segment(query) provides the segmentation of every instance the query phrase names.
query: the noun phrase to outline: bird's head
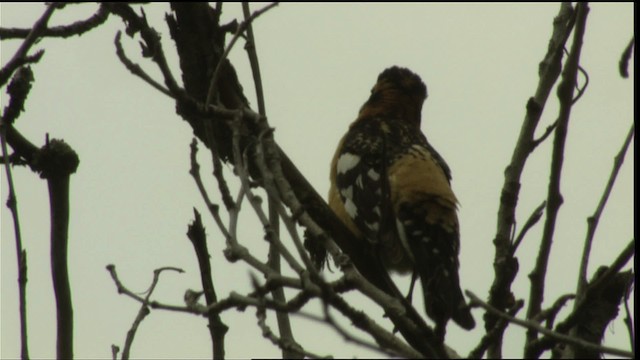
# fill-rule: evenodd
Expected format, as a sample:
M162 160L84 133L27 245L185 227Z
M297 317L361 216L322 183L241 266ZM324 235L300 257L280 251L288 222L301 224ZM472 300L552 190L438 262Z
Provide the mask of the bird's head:
M374 117L383 116L397 119L407 121L411 124L420 127L422 105L427 97L427 89L421 78L409 69L394 66L384 70L378 77L377 81L371 91L371 95L360 111L360 118L367 117Z

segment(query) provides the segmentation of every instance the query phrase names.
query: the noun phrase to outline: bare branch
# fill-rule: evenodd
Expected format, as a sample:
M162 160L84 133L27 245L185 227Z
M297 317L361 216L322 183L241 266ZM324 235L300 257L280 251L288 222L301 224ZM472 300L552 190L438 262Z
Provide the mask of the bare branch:
M209 88L205 102L205 106L212 104L215 93L215 90L220 73L221 67L225 63L229 53L238 39L255 18L279 4L274 2L253 13L249 18L239 25L233 37L225 49L222 55L219 59L216 59L217 63L210 82Z
M137 64L131 61L126 55L122 47L121 40L121 33L122 32L118 31L115 38L114 42L116 47L116 53L119 59L131 73L137 76L162 93L170 97L173 97L170 91L163 86L157 82L149 75Z
M631 316L631 311L630 311L628 302L631 292L635 290L635 284L630 287L625 295L625 310L626 316L624 320L626 326L628 331L630 342L630 347L635 355L635 327L634 322Z
M467 358L472 359L478 359L482 358L490 345L495 342L495 337L503 333L509 324L508 320L500 318L497 322L494 328L490 331L486 333L480 341L478 345L467 355ZM517 300L514 307L508 310L508 315L514 317L524 305L524 300Z
M610 266L601 268L587 288L585 295L580 301L576 301L577 304L571 313L560 323L555 327L555 332L562 334L566 334L581 323L585 324L594 321L594 314L590 310L596 303L604 301L613 305L604 305L610 309L617 300L613 294L615 292L620 292L619 288L623 286L631 286L625 283L626 278L631 276L620 273L621 270L635 253L635 240L631 241ZM553 347L557 340L551 337L546 336L527 345L527 351L533 358L537 357L544 351ZM609 316L615 316L612 310L606 310L604 315ZM610 319L598 319L600 328L605 321L610 321ZM619 295L619 299L624 298L624 291ZM598 317L604 317L599 314Z
M547 139L552 133L555 129L557 125L557 121L555 121L550 125L548 126L543 134L537 139L533 140L532 144L532 148L534 149Z
M144 299L137 296L136 297L140 298L142 305L131 327L127 333L122 353L122 359L125 360L129 359L130 351L136 333L141 323L150 312L148 306L149 300L159 280L159 277L162 272L170 270L182 273L181 269L170 267L165 267L154 270L154 276L151 284L147 291ZM107 269L116 283L119 293L126 292L130 292L124 288L118 279L117 276L114 265L108 265ZM119 349L116 345L112 345L112 350L114 358L115 358Z
M514 254L524 238L526 234L540 219L544 213L544 209L546 205L546 201L543 201L541 205L540 205L534 210L525 224L521 230L519 234L513 243L512 248L512 254Z
M534 269L530 274L531 284L530 296L527 313L527 318L532 319L539 314L544 297L546 272L555 230L556 219L563 200L560 190L560 184L568 126L572 108L582 45L586 26L586 20L589 10L588 5L580 2L576 7L576 26L572 46L562 73L562 80L558 87L557 95L560 103L558 122L555 132L551 163L550 178L547 199L546 217L543 231L543 235ZM537 332L530 330L527 333L527 342L533 342L537 336Z
M578 346L587 349L595 350L604 353L625 357L633 357L633 353L623 350L594 344L550 330L533 321L523 320L512 316L496 309L483 301L473 293L467 290L465 294L476 304L495 315L508 321L528 329L532 331L546 335L555 339L559 342Z
M262 209L257 196L253 194L249 181L249 176L245 167L240 148L240 119L239 117L232 123L233 135L233 139L234 161L244 190L248 199L260 221L264 227L270 241L277 246L279 251L296 273L302 274L305 270L281 242L279 236L275 236L271 231L268 218Z
M6 205L10 210L12 214L16 244L16 254L18 269L19 301L20 329L21 353L21 358L25 359L29 359L28 350L27 332L26 299L27 267L27 254L22 245L22 240L18 209L18 203L12 176L11 167L9 163L6 143L5 138L5 126L0 126L0 137L2 149L2 154L5 161L5 168L7 175L9 192Z
M588 226L579 273L578 283L576 292L579 300L583 298L586 287L588 266L593 240L600 218L603 212L612 190L616 179L624 161L625 156L632 139L635 133L635 122L631 127L620 150L614 159L613 167L610 176L599 203L593 215L587 219Z
M247 40L245 46L249 59L253 76L258 106L258 111L261 116L266 116L266 111L259 65L252 25L248 22L251 18L251 14L248 2L243 2L242 5L244 20L247 24L246 35ZM288 343L296 344L288 314L284 312L276 312L278 327L282 340ZM276 236L280 236L278 207L279 205L279 200L270 195L268 199L269 221L272 231ZM280 254L277 248L274 244L269 244L268 265L277 272L280 272ZM289 347L282 347L284 358L304 358L303 354L295 352L296 347L292 347L290 352ZM282 288L277 288L273 290L273 296L276 301L286 302L286 297ZM294 236L297 236L294 228Z
M143 52L147 56L151 57L158 67L163 75L167 87L172 94L179 94L184 93L173 76L166 60L159 35L154 29L149 26L143 11L141 16L138 16L128 4L122 3L108 3L103 6L106 6L110 12L121 17L127 26L126 32L130 37L139 32L144 41Z
M208 251L205 230L199 213L194 207L194 222L189 225L187 235L194 248L200 269L200 275L207 306L217 302L217 297L211 272L210 256ZM225 337L228 327L221 319L219 314L209 313L208 318L210 335L212 343L212 351L214 359L224 359L225 355Z
M8 93L10 97L9 103L0 119L0 140L3 162L4 162L8 186L8 196L6 205L9 209L12 215L16 248L16 256L18 271L19 304L20 326L21 358L25 359L29 359L28 344L26 294L27 272L27 254L22 245L22 234L18 209L18 202L7 147L7 129L11 128L11 124L18 116L24 107L24 103L31 87L33 76L31 71L28 67L19 69L10 83L8 89Z
M200 175L200 166L197 160L197 153L198 149L197 144L197 140L193 137L190 147L190 169L189 174L193 177L199 191L207 207L215 221L218 227L226 239L227 243L231 242L235 240L222 221L219 214L219 206L211 201Z
M266 312L264 307L258 306L256 312L257 323L262 332L262 335L269 340L275 345L282 349L283 354L296 354L297 356L311 358L324 358L321 356L310 352L306 350L291 338L280 337L276 336L266 323Z
M566 302L570 300L575 299L575 294L565 294L557 299L551 307L547 309L541 311L538 315L534 320L538 322L546 321L546 328L553 329L555 319L558 313L566 303Z
M515 221L515 211L520 190L520 180L524 167L529 156L534 149L534 135L548 97L561 71L562 50L573 28L575 16L571 3L562 3L553 23L553 31L550 39L547 53L540 64L539 71L540 79L534 96L530 98L527 104L525 118L521 127L520 134L512 155L511 161L505 170L505 178L501 193L496 235L494 239L495 250L494 265L495 278L489 293L489 303L497 309L502 310L512 307L516 301L511 291L511 285L518 271L518 263L511 249L511 234ZM495 337L495 343L489 347L488 358L502 358L502 333ZM494 328L498 318L488 313L485 319L485 329L489 331Z
M73 358L73 310L68 268L68 239L70 204L70 177L76 170L79 164L79 157L71 147L62 140L53 139L49 142L39 151L38 160L41 171L41 177L47 180L49 192L51 223L51 270L56 304L57 326L57 358Z
M64 4L56 3L51 3L47 8L41 17L36 22L30 30L30 32L14 55L0 71L0 86L4 86L15 70L26 63L29 50L42 35L43 31L45 31L49 20L55 10L64 6ZM37 61L33 57L30 62ZM43 54L40 52L37 59Z
M58 37L65 38L76 35L81 35L103 24L108 19L109 13L104 4L101 4L95 14L84 20L80 20L68 25L45 28L40 35L42 37ZM0 28L0 40L20 38L26 38L31 33L32 29Z
M635 36L632 38L622 54L619 63L619 71L622 77L627 79L629 75L628 70L628 66L630 59L633 54L633 50L635 43Z
M328 302L345 316L351 320L354 326L370 334L382 348L390 349L407 358L419 358L423 357L422 355L417 353L394 335L386 330L364 313L355 309L340 297L336 296L332 296L328 299L324 299Z

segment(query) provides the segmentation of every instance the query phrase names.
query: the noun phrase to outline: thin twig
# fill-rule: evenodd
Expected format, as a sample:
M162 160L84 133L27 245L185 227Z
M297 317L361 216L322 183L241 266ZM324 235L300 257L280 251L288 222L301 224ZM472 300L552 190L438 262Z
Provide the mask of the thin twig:
M81 35L101 25L108 19L109 13L104 4L101 4L96 12L90 17L84 20L80 20L68 25L48 27L43 30L40 35L42 37L60 37L65 38L76 35ZM26 38L32 30L31 29L0 28L0 40L3 40L19 38Z
M593 281L588 287L585 295L582 300L576 301L577 305L567 317L555 327L555 332L561 334L566 334L578 324L584 317L590 315L585 315L590 309L597 298L602 292L604 288L610 285L613 278L619 274L621 270L635 253L635 241L632 239L625 249L621 252L611 265ZM527 350L531 357L536 358L544 351L553 347L557 339L546 336L527 345Z
M599 292L603 286L608 284L615 275L619 273L635 253L635 241L633 238L608 268L599 278L587 287L585 294L577 303L572 312L563 322L557 325L556 330L561 333L567 333L576 323L589 304L589 300L590 294L594 294Z
M283 304L269 299L259 300L254 297L244 296L232 291L227 298L218 301L208 306L193 306L195 305L187 301L187 306L180 306L164 304L157 301L153 301L148 297L142 297L138 294L130 290L123 285L118 276L114 265L110 264L105 267L115 283L118 293L125 295L144 305L152 308L191 314L205 317L212 313L218 314L226 310L234 308L239 308L243 309L249 306L256 306L261 305L276 310L289 311L296 308L296 304L292 304L291 309L288 304ZM301 289L302 286L298 280L294 279L283 279L282 284L290 285L294 288ZM185 272L178 268L172 267L166 267L162 269L175 271L180 273ZM150 292L147 289L146 293Z
M64 6L64 4L56 3L52 3L47 6L47 8L43 14L36 22L31 29L28 35L23 42L14 55L0 71L0 86L4 86L15 70L19 67L23 65L30 49L36 42L47 28L47 24L51 16L56 9ZM40 51L40 56L43 54Z
M251 23L248 23L246 31L247 35L247 40L245 46L251 67L255 87L258 106L258 111L261 116L266 116L266 111L261 77L259 63L256 48L256 44ZM288 343L296 343L291 326L288 313L282 312L276 312L278 327L281 339ZM272 196L268 196L269 221L271 229L276 236L280 236L280 232L278 208L278 200ZM274 244L269 244L268 265L276 272L281 273L281 268L280 253ZM283 347L283 358L300 358L305 355L295 352L296 347L291 347L291 352L289 347ZM275 288L272 293L275 300L283 302L287 302L283 288ZM248 2L243 2L242 5L244 20L246 23L251 18L251 14Z
M591 343L550 330L542 326L537 322L520 319L505 313L494 308L482 300L471 291L466 290L465 293L472 301L493 314L510 322L521 326L532 331L538 332L553 338L560 342L575 345L586 349L595 350L604 353L625 357L633 358L633 353L623 350L599 345Z
M218 188L226 208L230 212L234 210L236 206L231 197L229 188L224 177L222 163L217 150L218 148L215 139L213 127L213 119L209 118L203 118L204 124L205 134L209 147L212 159L213 169L213 174L218 184Z
M555 129L557 125L557 121L555 121L550 125L548 126L543 134L537 139L533 140L532 144L532 148L534 149L547 139L553 132Z
M126 33L131 36L138 31L144 41L143 52L151 56L161 72L163 76L166 86L172 94L184 94L184 90L180 88L169 67L163 50L159 35L154 29L149 26L144 13L139 17L128 4L113 2L105 5L110 12L121 17L127 26Z
M546 205L546 201L543 201L541 205L540 205L534 210L525 224L521 230L518 236L515 240L512 246L512 254L514 254L524 238L526 234L540 219L544 213L544 209Z
M551 307L547 309L541 311L538 315L534 320L538 322L546 321L546 328L552 329L554 325L555 319L558 313L566 303L567 301L575 299L575 294L565 294L557 299Z
M205 103L205 107L208 107L213 102L213 98L215 94L215 90L222 65L226 62L228 55L238 39L251 23L254 20L259 16L279 4L274 2L254 12L249 18L239 25L234 35L224 51L221 57L217 60L217 64L211 79Z
M180 273L184 272L180 269L172 267L164 267L155 270L152 282L142 302L142 305L130 329L128 330L124 346L122 352L122 360L126 360L129 359L130 351L136 333L141 323L150 312L148 305L151 296L159 280L160 274L164 271L175 271ZM115 274L115 266L111 265L107 267L112 274Z
M0 143L2 150L2 156L5 167L9 192L6 205L9 209L12 215L16 248L16 257L18 272L19 298L20 333L21 349L21 358L25 359L29 359L28 344L26 294L27 272L27 254L22 245L22 235L18 207L18 203L7 146L7 130L12 128L11 125L23 110L25 102L33 80L33 74L30 68L26 67L18 70L8 87L7 91L10 97L9 104L0 118Z
M114 42L116 47L116 53L119 59L131 73L137 76L162 93L170 97L174 97L170 91L165 87L156 81L149 75L137 64L130 60L126 55L122 46L121 41L121 33L122 32L118 31L115 38Z
M402 356L409 358L420 358L424 357L397 337L379 325L365 313L355 309L345 301L342 297L336 296L328 296L326 300L341 313L348 318L349 318L353 325L371 335L381 347L391 349Z
M219 206L211 201L200 175L200 166L197 160L197 153L198 149L197 144L197 140L193 137L190 147L190 163L191 165L189 173L193 178L202 197L207 207L215 221L218 227L226 239L227 243L233 242L236 240L227 229L222 220L219 213Z
M625 295L625 301L624 303L626 316L624 320L626 326L628 331L630 342L630 347L635 355L635 340L636 342L635 333L635 327L634 322L631 316L631 310L630 312L628 301L632 291L635 291L635 285L630 287Z
M544 297L547 268L552 246L558 212L563 200L560 190L560 185L568 127L573 103L573 99L584 35L586 27L586 21L589 10L587 3L577 3L576 8L576 25L571 49L562 73L562 80L558 87L557 95L560 103L560 108L558 118L558 124L555 131L551 162L550 179L548 189L546 215L542 238L534 269L529 275L531 282L530 295L527 312L527 318L532 319L540 313ZM527 343L534 341L537 336L537 332L530 330L527 333Z
M16 254L18 273L19 295L20 334L21 346L21 359L29 359L27 335L26 294L27 272L27 251L23 249L22 244L21 230L19 218L17 197L13 180L11 168L8 155L6 139L6 125L0 116L0 138L8 185L9 192L6 204L12 215L15 239L16 243Z
M578 71L582 74L583 74L585 78L585 82L583 86L579 87L577 82L576 80L575 88L578 93L573 99L572 102L573 104L577 103L584 94L586 90L588 87L590 79L588 73L582 66L578 65Z
M258 327L261 329L263 337L267 338L269 340L283 351L283 354L295 354L301 357L312 358L324 358L321 356L310 352L306 350L296 342L286 338L276 336L266 323L266 314L265 307L259 305L256 310L256 315Z
M468 354L466 358L471 359L478 359L482 358L489 347L495 341L495 337L503 333L510 322L505 319L499 319L496 323L495 327L485 334L482 338L477 346ZM518 300L512 308L508 310L508 314L514 318L518 312L524 305L524 300Z
M630 59L633 54L633 50L635 43L635 36L632 38L622 54L619 63L619 71L622 77L624 78L628 78L629 76L628 67Z
M365 348L369 350L375 351L388 357L397 357L402 355L395 350L382 347L378 344L372 343L358 338L350 333L337 322L331 314L329 310L329 306L325 303L323 307L324 318L322 320L327 323L331 325L346 341L354 343L360 347ZM421 357L418 353L416 357Z
M201 281L207 305L217 302L217 297L211 272L210 256L207 246L206 234L200 214L194 207L194 221L188 227L187 235L193 246L199 265ZM223 322L218 314L210 313L208 317L208 323L212 346L213 359L224 359L225 355L225 336L228 330L228 326Z
M266 231L270 231L268 218L261 207L257 196L252 191L249 182L249 177L243 161L240 149L240 137L239 132L240 122L240 118L237 118L231 125L233 132L233 144L234 162L240 178L242 186L248 199L265 230ZM302 274L305 270L282 243L279 237L274 235L269 237L273 244L275 244L282 255L296 273Z
M587 219L588 228L583 250L582 258L579 271L578 283L576 293L579 301L584 295L587 283L587 278L588 266L593 240L598 224L614 185L618 174L624 161L625 156L635 132L635 122L631 127L620 150L614 159L613 166L609 179L601 197L600 201L593 215Z

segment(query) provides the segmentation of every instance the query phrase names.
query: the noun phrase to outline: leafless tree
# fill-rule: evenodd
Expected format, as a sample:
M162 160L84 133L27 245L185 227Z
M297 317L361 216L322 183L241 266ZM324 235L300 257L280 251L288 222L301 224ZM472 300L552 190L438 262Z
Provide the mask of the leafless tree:
M353 235L336 217L275 140L266 116L259 66L251 24L278 4L269 4L253 12L243 3L244 20L221 25L222 2L212 7L205 3L172 3L166 22L180 59L181 82L177 80L166 61L158 30L148 23L144 10L124 3L103 3L92 17L65 26L49 27L48 22L53 13L75 5L50 4L31 29L0 29L0 39L22 39L22 45L0 72L0 84L11 98L1 117L2 153L9 186L8 205L13 214L19 272L22 358L28 358L26 318L26 294L27 254L23 249L10 165L27 165L48 182L51 205L51 255L58 319L57 358L73 358L73 310L66 263L69 209L69 180L78 165L78 156L64 141L52 139L39 148L21 134L16 123L33 82L30 66L36 66L44 52L32 52L32 47L40 38L77 36L101 26L111 15L122 19L126 35L139 40L146 60L156 65L163 77L156 80L128 57L121 44L121 32L115 35L116 52L124 67L175 102L177 113L186 121L196 135L191 146L191 176L227 245L224 254L229 262L240 262L264 276L263 280L254 277L252 292L217 294L201 215L196 209L187 234L195 252L201 273L202 291L185 290L185 304L173 305L151 298L162 271L182 271L171 267L156 269L150 289L144 297L129 290L119 278L115 265L107 265L119 293L129 296L141 306L121 351L115 346L113 356L127 359L138 326L153 308L201 315L208 321L213 358L225 358L225 335L229 327L220 317L223 312L255 307L261 332L288 358L324 357L296 341L289 319L293 313L328 324L347 339L388 356L415 357L502 357L503 337L509 326L518 325L528 329L524 356L537 358L550 351L553 357L600 357L604 354L635 357L632 314L626 311L632 350L611 348L603 344L604 331L628 297L634 282L634 274L622 270L635 252L634 238L613 263L599 268L592 280L586 277L594 233L635 130L633 124L614 163L610 179L589 224L576 293L560 297L547 309L542 308L551 246L562 197L559 185L572 106L579 100L587 85L579 85L578 77L589 77L580 66L580 57L589 10L588 4L562 4L554 20L548 50L540 62L539 83L529 100L511 162L506 165L495 238L494 281L486 300L471 292L466 292L473 306L484 308L484 336L472 353L459 355L454 344L439 343L426 320L402 295L380 263L367 252L368 244ZM515 217L522 174L530 155L546 140L554 139L547 199L532 214L528 221L516 231ZM518 272L517 250L530 228L535 227L544 213L543 236L531 278L530 296L526 301L515 297L511 288ZM237 221L243 204L248 205L262 225L270 247L267 259L261 259L237 239ZM239 40L245 42L258 99L258 110L250 107L227 54ZM344 292L358 291L382 308L395 327L396 333L343 299ZM560 109L556 121L537 137L539 120L556 82ZM204 186L197 154L202 144L210 155L218 188L214 190ZM321 270L327 254L341 273L337 280L328 281ZM350 320L353 326L373 339L365 341L335 320L335 312ZM310 299L320 299L325 310L317 316L304 311ZM631 41L620 62L621 73L625 75L635 40ZM560 309L571 300L574 309L560 321L555 321ZM277 331L268 326L265 319L272 314L277 318ZM240 191L234 195L226 182L240 181ZM232 164L234 175L224 174L223 163ZM281 260L294 271L290 275L281 271ZM216 190L223 204L215 204L210 193ZM280 239L286 234L295 246L288 246ZM286 299L284 289L294 290L295 296ZM517 316L526 304L526 314ZM226 212L227 223L220 214Z

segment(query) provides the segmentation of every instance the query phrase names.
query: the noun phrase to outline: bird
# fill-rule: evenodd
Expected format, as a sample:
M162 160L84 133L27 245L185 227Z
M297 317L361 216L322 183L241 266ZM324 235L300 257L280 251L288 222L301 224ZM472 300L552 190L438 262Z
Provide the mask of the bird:
M430 144L420 128L422 107L427 97L427 87L419 76L407 68L391 66L380 73L370 95L340 141L331 163L330 174L329 207L356 236L362 238L376 250L372 252L388 271L418 275L423 291L426 314L435 322L435 333L443 342L447 323L451 319L461 327L471 331L475 326L475 321L461 291L458 271L459 267L460 233L457 212L458 201L451 187L451 171L444 159Z

